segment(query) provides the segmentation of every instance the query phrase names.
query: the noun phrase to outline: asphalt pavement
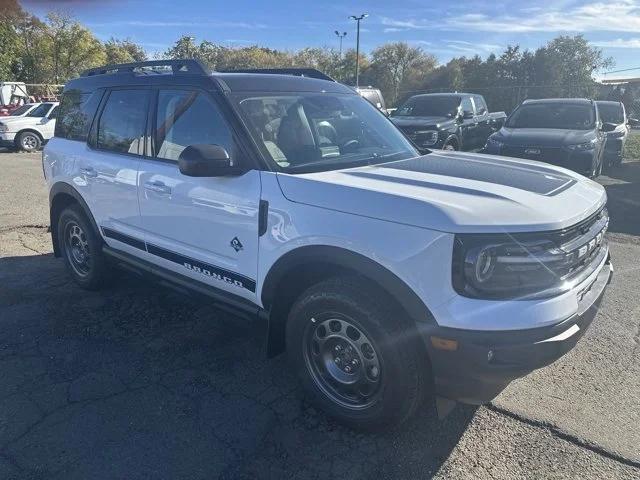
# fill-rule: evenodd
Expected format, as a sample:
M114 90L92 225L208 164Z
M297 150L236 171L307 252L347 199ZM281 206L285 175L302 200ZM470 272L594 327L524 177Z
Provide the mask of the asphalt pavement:
M39 154L0 153L0 479L172 479L335 478L363 479L462 478L521 478L640 479L640 162L626 164L599 180L607 187L611 217L610 240L615 276L592 327L574 350L554 364L512 383L491 405L480 407L459 406L442 422L436 418L430 403L413 423L398 431L374 434L355 432L337 424L306 403L283 355L267 361L262 354L262 339L255 325L220 311L203 301L184 297L123 273L111 288L100 292L84 292L71 283L60 260L52 257L48 225L48 207Z

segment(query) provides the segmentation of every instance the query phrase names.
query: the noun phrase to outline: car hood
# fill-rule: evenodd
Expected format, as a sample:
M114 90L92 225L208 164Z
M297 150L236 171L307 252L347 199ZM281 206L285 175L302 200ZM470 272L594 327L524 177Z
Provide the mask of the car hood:
M324 172L293 175L278 173L278 180L285 197L291 201L347 213L452 233L475 232L479 233L543 231L560 229L573 225L596 211L607 202L603 186L568 170L538 162L486 155L455 152L434 152L425 156L378 165Z
M43 118L37 117L0 117L0 122L6 125L10 128L15 128L25 126L31 126L38 125L43 123Z
M503 127L496 136L495 139L509 145L516 146L562 147L563 146L583 143L588 142L596 137L594 130L569 130L538 128L509 128Z
M391 121L400 128L407 127L425 127L438 128L444 124L449 124L453 122L453 119L447 117L437 116L416 117L414 116L403 116L401 117L391 117Z

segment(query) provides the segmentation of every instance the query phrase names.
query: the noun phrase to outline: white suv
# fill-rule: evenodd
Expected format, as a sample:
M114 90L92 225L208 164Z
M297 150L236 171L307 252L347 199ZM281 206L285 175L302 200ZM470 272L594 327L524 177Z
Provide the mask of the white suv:
M0 146L11 148L15 148L29 152L36 151L53 136L55 127L58 107L58 102L45 102L41 103L24 115L1 117L0 122Z
M600 185L568 170L535 162L456 152L435 152L421 156L384 115L350 88L331 81L295 76L296 71L284 70L280 74L208 73L196 61L149 61L90 70L66 85L55 136L44 149L43 165L50 192L51 231L55 254L63 258L74 281L91 290L107 281L114 263L160 279L162 284L207 295L224 307L268 324L268 352L273 355L285 349L310 398L330 414L351 426L370 428L402 423L424 404L425 396L436 395L438 408L447 409L455 400L477 404L490 401L513 379L554 361L574 346L593 319L612 272L605 235L608 222L605 191Z

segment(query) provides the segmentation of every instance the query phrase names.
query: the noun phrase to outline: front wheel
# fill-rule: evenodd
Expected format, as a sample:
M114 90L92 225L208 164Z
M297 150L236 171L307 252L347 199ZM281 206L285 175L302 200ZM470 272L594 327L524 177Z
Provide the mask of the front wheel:
M417 336L411 334L414 330L398 311L392 311L364 281L355 277L340 277L324 281L310 288L299 297L290 312L287 324L286 340L290 364L294 366L307 394L316 405L343 423L356 428L375 429L401 424L414 415L423 402L429 383L430 367L420 350Z
M457 151L457 145L454 143L446 143L443 147L442 149L446 151Z
M42 143L41 139L36 133L32 132L23 132L18 136L17 143L18 148L26 152L32 152L37 151L41 147Z

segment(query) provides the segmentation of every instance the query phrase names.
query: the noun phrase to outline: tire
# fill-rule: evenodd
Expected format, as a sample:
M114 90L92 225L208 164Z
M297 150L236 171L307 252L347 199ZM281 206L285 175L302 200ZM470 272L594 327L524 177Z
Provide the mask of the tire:
M452 142L450 143L445 143L445 144L442 149L442 150L449 151L457 151L458 149L456 144Z
M420 348L417 336L406 333L413 331L411 323L390 309L379 292L368 288L365 281L357 277L337 277L319 283L309 288L296 300L289 313L286 331L287 352L290 363L296 370L306 394L315 405L339 421L353 428L371 430L399 426L411 418L424 403L430 384L430 364Z
M32 152L36 151L42 147L42 141L39 135L30 131L19 133L17 140L17 148L26 152Z
M594 170L592 178L595 179L597 179L602 173L603 169L604 157L602 157L599 162L597 166Z
M76 283L81 287L88 290L97 290L104 286L111 277L111 269L102 252L102 242L79 205L73 205L64 209L60 214L57 228L58 244L67 269Z

